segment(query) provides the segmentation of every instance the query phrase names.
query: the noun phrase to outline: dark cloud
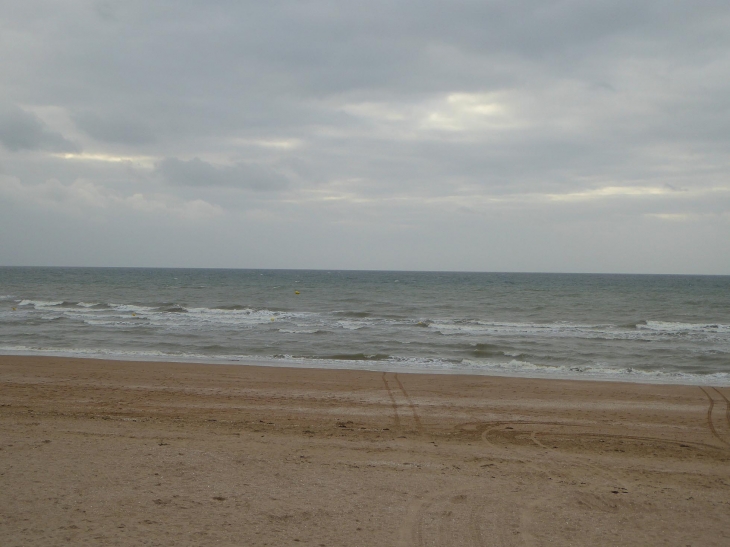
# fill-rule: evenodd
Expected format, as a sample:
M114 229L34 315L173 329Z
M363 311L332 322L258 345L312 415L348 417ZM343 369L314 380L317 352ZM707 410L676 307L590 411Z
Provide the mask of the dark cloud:
M271 170L257 165L239 163L235 165L217 167L198 158L186 161L175 158L166 158L157 164L156 170L169 184L176 185L202 187L228 186L243 189L249 189L259 191L273 191L280 190L288 185L287 179Z
M60 133L49 130L42 120L33 114L18 108L7 108L0 111L0 141L9 151L30 150L45 150L53 152L76 152L81 151L77 145L63 137Z

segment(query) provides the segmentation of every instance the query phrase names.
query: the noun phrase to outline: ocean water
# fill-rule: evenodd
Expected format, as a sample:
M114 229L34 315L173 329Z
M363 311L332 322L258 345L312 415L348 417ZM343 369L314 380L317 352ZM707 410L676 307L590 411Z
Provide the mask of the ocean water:
M730 276L693 276L258 270L78 268L0 268L0 354L60 355L131 359L239 363L399 371L459 373L730 385Z

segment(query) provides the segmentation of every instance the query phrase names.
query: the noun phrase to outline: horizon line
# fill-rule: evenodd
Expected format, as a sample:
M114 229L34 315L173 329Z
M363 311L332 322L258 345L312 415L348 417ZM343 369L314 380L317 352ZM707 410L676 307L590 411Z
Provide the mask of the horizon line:
M291 271L314 272L361 272L384 273L427 273L482 274L515 274L538 275L614 275L637 276L691 276L714 277L729 277L730 273L721 274L711 273L673 273L641 272L596 272L574 271L529 271L485 270L436 270L382 269L328 268L238 267L186 266L120 266L32 265L0 265L0 269L25 268L52 269L91 269L164 270L207 270L240 271Z

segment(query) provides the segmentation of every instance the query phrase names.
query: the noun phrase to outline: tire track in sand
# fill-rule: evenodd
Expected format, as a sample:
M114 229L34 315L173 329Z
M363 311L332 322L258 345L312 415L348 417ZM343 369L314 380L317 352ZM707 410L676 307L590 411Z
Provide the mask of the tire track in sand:
M724 399L726 407L726 410L725 415L728 426L730 429L730 401L720 390L715 387L711 388L716 392Z
M398 406L392 391L386 378L386 372L382 372L382 380L391 402L391 406L393 411L394 417L395 427L400 429L400 419L398 411Z
M533 532L536 511L538 507L548 505L551 497L543 493L534 492L529 498L522 497L523 501L519 508L518 527L520 538L520 543L524 546L531 547L538 544L538 539ZM488 437L491 432L502 428L507 421L498 425L487 423L477 429L482 429L480 435L483 442L490 447L494 454L502 454L502 459L512 459L521 463L532 470L537 476L544 475L550 475L542 464L542 459L537 457L535 463L521 454L516 453L512 448L505 446L499 446L491 442ZM531 432L530 440L538 446L544 446L534 436L534 432Z
M425 499L417 499L410 502L407 511L405 519L399 530L399 535L396 543L397 547L424 547L423 523L426 511L429 509L439 494L443 494L443 491L428 495Z
M629 492L625 482L618 478L618 476L610 471L610 469L593 463L587 455L571 455L565 457L565 461L570 461L573 469L577 469L581 466L585 469L590 470L591 475L595 477L597 476L602 477L607 482L603 486L610 486L613 493L624 491ZM539 441L537 437L538 431L533 430L529 438L538 446L545 449L549 449L549 447ZM631 436L615 436L619 439L629 439ZM594 494L598 496L599 492L595 487L592 489ZM561 435L552 433L553 438L562 436ZM599 434L593 434L592 436L597 437L606 436ZM572 436L576 437L579 435L572 435L568 434L563 436ZM547 432L538 432L541 433L551 434Z
M572 433L566 431L558 432L533 430L530 435L530 439L537 447L550 449L535 437L538 433L560 438L600 438L634 441L642 441L651 443L680 446L687 445L702 449L709 449L718 450L718 445L694 441L668 439L656 437L634 435L601 433L578 432ZM482 436L482 440L492 444L483 436L505 425L520 426L530 425L539 426L584 427L580 424L574 424L559 422L512 420L504 421L482 422L469 422L457 425L456 429L460 431L471 431Z
M706 420L709 427L712 433L719 441L725 445L730 448L730 443L721 436L716 429L712 419L712 415L715 404L715 400L714 400L709 392L703 387L699 386L699 388L705 395L709 401L709 406L707 411ZM725 399L724 395L720 394L720 395L727 403L727 399ZM726 413L726 419L727 417L727 411Z
M502 429L507 424L518 426L529 425L520 433L529 433L529 439L538 449L549 450L548 446L539 441L537 436L546 432L538 430L533 426L562 427L571 425L552 422L537 422L509 421L496 425L487 423L480 426L482 440L494 450L502 451L505 460L511 452L519 461L535 472L537 476L543 475L562 476L565 481L575 477L576 472L592 478L592 483L582 494L581 500L584 504L605 505L608 499L606 496L609 491L613 494L628 493L628 489L624 482L615 474L591 461L588 457L562 454L563 462L569 464L569 471L560 470L553 465L551 471L546 453L532 457L520 452L520 447L498 446L489 440L489 433ZM530 547L543 543L545 538L540 537L537 513L549 507L552 499L548 494L541 493L525 499L519 511L519 520L520 542L523 546ZM506 428L513 431L512 427Z
M397 373L395 373L394 376L400 390L406 399L413 415L414 420L416 424L416 428L418 432L422 432L422 426L419 414L418 413L416 407L407 391L405 389L399 378Z
M491 546L500 547L510 545L503 536L500 515L500 508L496 502L492 503L490 510L487 510L487 500L476 490L451 489L447 488L430 494L424 498L413 500L409 506L407 515L400 529L396 545L398 547L448 547L456 544L471 547L482 547ZM490 526L490 543L485 542L481 528L485 524ZM484 521L485 516L493 517L495 522Z

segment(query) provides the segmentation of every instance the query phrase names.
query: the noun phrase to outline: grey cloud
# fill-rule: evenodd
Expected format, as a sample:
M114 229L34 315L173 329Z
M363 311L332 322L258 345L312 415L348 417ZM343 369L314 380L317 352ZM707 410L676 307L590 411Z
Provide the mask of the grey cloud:
M259 191L274 191L284 189L288 184L287 178L269 169L258 165L239 163L233 166L225 166L217 167L198 158L186 161L175 158L166 158L157 164L156 170L169 184L187 186L205 187L226 186Z
M75 124L92 137L100 141L111 143L116 143L134 145L139 145L152 143L155 139L151 129L147 125L117 116L111 117L103 117L91 112L79 112L74 117Z
M18 108L6 108L0 112L0 141L9 151L30 150L45 150L55 152L77 152L81 149L75 144L65 138L59 133L49 130L42 120L33 114Z
M67 185L78 179L142 194L164 180L166 192L187 198L226 199L226 210L234 216L255 209L260 218L279 217L301 238L324 231L339 219L359 219L358 237L377 247L376 231L386 232L398 222L382 213L368 225L369 212L387 210L393 219L408 216L418 234L428 232L433 203L492 203L486 214L529 227L531 218L544 219L537 232L550 233L562 217L581 216L583 234L652 215L688 213L699 235L705 214L717 214L717 224L730 217L730 202L715 187L727 187L730 141L730 6L727 1L605 0L374 0L364 3L317 0L143 2L33 0L0 8L0 50L5 51L0 79L0 102L46 107L67 115L89 139L87 159L65 160L42 153L74 146L29 113L21 113L21 132L0 127L0 140L8 150L37 150L31 154L0 153L5 172L28 184L55 178ZM627 186L688 189L676 196L647 195L599 198L589 203L538 201L534 195L576 193ZM454 92L494 98L506 113L504 125L474 122L468 110L455 111L447 97ZM428 116L452 116L465 127L454 131L428 125ZM460 220L445 207L441 213L444 230ZM505 242L518 249L525 244L518 236L505 235ZM483 224L470 231L448 232L469 241ZM267 191L256 199L238 189ZM717 249L730 269L730 253ZM166 158L152 168L149 158ZM657 228L652 245L663 237Z
M106 21L116 21L115 10L114 6L111 2L105 1L98 1L94 4L94 8L100 18Z
M708 48L727 47L727 39L711 26L728 13L719 2L697 2L691 10L681 3L612 1L486 2L473 0L453 2L378 1L346 6L328 1L255 3L127 3L115 6L116 20L99 21L96 11L76 10L77 26L95 30L69 43L64 37L65 26L52 27L43 42L49 49L62 40L63 49L40 58L43 71L58 76L31 92L35 95L62 96L72 108L83 108L91 101L100 112L112 105L126 109L129 116L140 113L161 128L160 139L266 130L273 132L304 131L313 124L347 125L349 121L312 102L350 95L367 101L400 98L408 102L444 92L511 89L517 86L546 86L560 78L582 79L594 85L618 87L616 67L624 58L636 60L657 58L666 47L682 48L684 57ZM63 21L64 14L51 11L49 17ZM709 43L697 43L700 35Z

